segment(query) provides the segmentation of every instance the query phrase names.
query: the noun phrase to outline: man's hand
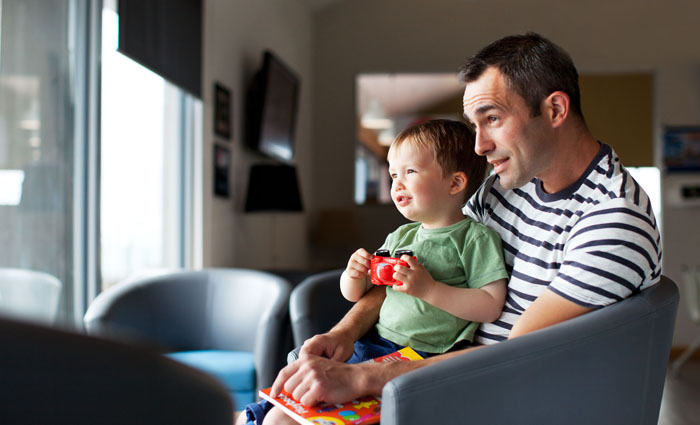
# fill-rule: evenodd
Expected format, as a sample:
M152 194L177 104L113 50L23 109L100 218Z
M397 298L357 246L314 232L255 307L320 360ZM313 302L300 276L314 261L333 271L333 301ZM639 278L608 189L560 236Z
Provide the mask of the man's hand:
M409 267L398 265L394 266L394 273L393 278L403 283L392 286L395 291L405 293L423 299L429 293L436 283L426 268L415 259L408 255L404 255L400 258L407 263Z
M309 356L309 355L316 356L326 357L331 360L342 362L347 361L352 355L354 348L354 341L342 334L334 333L327 333L317 335L305 341L300 350L300 357Z
M295 399L305 405L312 406L321 402L342 403L360 396L369 394L376 390L368 385L366 369L380 364L360 364L350 365L313 355L307 355L282 369L273 384L271 394L276 397L283 389L293 395ZM377 392L381 394L381 386Z

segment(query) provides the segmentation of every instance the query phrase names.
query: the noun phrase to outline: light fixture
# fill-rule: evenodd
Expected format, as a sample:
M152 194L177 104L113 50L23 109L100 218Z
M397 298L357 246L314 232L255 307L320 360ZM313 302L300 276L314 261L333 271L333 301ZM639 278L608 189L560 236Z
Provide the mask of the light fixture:
M380 145L385 146L390 146L396 136L393 124L390 128L387 128L380 131L378 135L378 141Z
M368 107L364 113L361 120L362 126L368 129L380 130L387 129L393 126L393 120L387 117L382 104L380 100L376 98L371 98Z

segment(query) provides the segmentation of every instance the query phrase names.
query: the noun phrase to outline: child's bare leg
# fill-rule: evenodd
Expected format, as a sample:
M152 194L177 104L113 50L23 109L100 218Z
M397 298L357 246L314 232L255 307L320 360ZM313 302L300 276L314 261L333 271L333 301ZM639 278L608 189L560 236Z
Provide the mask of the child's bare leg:
M235 421L235 425L244 425L246 422L246 415L245 411L241 411L243 412L240 412Z
M264 425L296 425L297 423L287 415L283 413L280 409L272 408L265 417L263 421ZM247 421L245 410L236 418L235 425L244 425Z
M277 408L272 408L265 417L263 421L263 425L297 425L297 422Z

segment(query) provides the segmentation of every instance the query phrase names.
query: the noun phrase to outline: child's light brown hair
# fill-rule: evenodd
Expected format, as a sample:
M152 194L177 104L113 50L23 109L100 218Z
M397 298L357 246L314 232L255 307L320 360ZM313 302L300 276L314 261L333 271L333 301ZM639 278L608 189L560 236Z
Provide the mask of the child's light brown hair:
M439 119L429 121L407 128L397 135L390 147L389 154L404 143L409 143L413 148L424 149L432 153L437 163L442 169L444 175L460 171L464 172L467 177L467 189L465 193L465 202L479 188L485 177L487 166L486 158L478 155L474 152L475 142L474 133L466 123L459 121Z

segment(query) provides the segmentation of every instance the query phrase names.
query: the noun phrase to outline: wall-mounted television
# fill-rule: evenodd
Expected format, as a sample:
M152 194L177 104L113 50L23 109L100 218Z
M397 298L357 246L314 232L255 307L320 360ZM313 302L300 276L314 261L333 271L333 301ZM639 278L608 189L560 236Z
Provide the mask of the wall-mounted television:
M299 76L270 51L264 51L262 65L255 75L248 89L246 104L246 126L245 136L246 144L251 148L267 156L288 162L292 160L294 152L294 140L300 83Z

